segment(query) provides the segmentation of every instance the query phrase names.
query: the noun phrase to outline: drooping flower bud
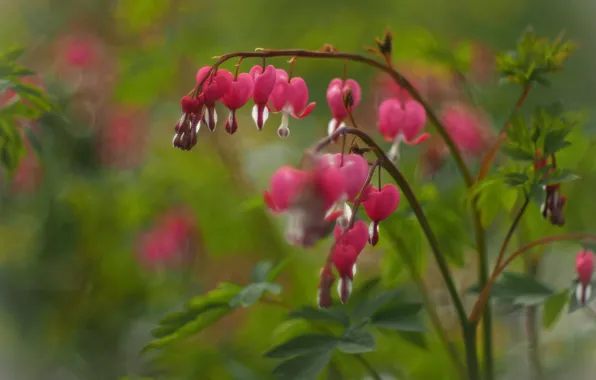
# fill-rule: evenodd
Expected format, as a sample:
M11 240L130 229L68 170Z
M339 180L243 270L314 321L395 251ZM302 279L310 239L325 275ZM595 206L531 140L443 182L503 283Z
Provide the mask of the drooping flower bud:
M373 246L377 244L378 240L378 226L381 221L389 217L398 207L400 199L400 193L396 186L392 184L387 184L382 187L380 191L372 186L368 191L366 200L363 203L364 208L371 221L369 229L369 241Z
M271 65L267 66L263 72L263 66L257 65L250 70L250 74L254 80L254 92L253 99L255 104L252 111L252 116L258 129L261 130L268 118L269 112L267 106L268 101L276 82L277 76L275 67Z
M244 106L253 95L254 86L254 82L251 76L247 73L243 73L234 79L228 91L222 96L221 101L230 111L229 116L225 124L225 130L230 134L234 134L238 128L236 117L236 110Z
M575 268L578 278L578 284L576 290L576 296L577 300L580 305L585 305L592 295L592 287L591 283L594 270L594 252L590 250L583 250L577 254Z

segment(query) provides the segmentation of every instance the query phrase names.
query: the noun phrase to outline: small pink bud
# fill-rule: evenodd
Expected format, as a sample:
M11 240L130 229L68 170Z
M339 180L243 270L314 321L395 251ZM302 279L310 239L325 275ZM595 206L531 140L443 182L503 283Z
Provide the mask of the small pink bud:
M576 257L576 263L575 267L578 278L578 284L575 292L577 301L584 306L591 297L592 291L592 287L591 282L594 269L594 253L590 250L583 250Z
M575 267L580 283L586 285L590 283L592 279L592 275L594 270L594 252L590 250L584 250L579 253L576 257L576 263Z
M318 291L317 303L320 308L328 308L332 306L331 287L335 281L335 277L329 265L326 265L320 272L320 277Z
M384 101L379 108L379 122L378 127L385 140L390 142L394 141L398 138L402 138L408 145L418 145L431 136L426 133L420 134L426 121L426 113L422 105L416 101L412 100L407 100L403 102L397 99L392 98Z

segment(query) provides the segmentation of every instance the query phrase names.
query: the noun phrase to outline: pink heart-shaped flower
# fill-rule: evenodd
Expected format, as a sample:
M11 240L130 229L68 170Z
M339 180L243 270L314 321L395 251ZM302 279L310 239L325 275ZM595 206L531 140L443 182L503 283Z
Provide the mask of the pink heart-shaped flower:
M359 255L365 247L368 241L368 228L364 221L359 220L355 222L352 228L346 231L342 230L339 226L336 226L334 232L334 236L337 244L349 245L354 248Z
M398 207L400 199L400 193L396 186L392 184L385 184L380 191L376 188L372 188L368 191L367 200L362 203L367 214L371 220L377 223L389 217Z

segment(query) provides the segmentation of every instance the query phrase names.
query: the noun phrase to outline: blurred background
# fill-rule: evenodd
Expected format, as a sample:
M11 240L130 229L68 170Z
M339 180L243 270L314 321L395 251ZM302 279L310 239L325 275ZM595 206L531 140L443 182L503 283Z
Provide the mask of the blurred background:
M37 132L42 148L38 156L30 146L12 181L2 180L0 191L0 378L8 380L214 379L269 379L272 363L261 357L266 349L307 327L296 321L284 321L285 310L259 305L237 312L197 335L156 354L141 356L138 351L150 340L150 330L160 318L223 281L247 282L250 268L260 260L290 258L282 277L282 297L290 305L314 305L319 273L329 243L308 251L293 249L283 241L282 220L269 216L260 199L272 173L283 164L297 165L304 149L325 135L331 115L324 98L328 82L343 73L343 63L298 59L293 74L304 77L316 107L311 117L291 121L292 137L282 141L275 135L280 115L272 115L261 133L254 127L248 106L239 112L239 132L230 137L220 125L214 134L203 128L193 152L172 149L173 125L180 116L179 99L194 87L197 68L214 63L212 57L233 51L251 51L256 47L319 49L326 42L343 51L359 52L389 27L393 30L395 62L445 117L459 118L490 136L504 124L521 90L513 85L500 86L494 67L494 53L514 48L518 36L530 24L538 34L553 38L562 31L582 45L550 87L533 90L525 109L530 113L534 105L562 100L566 108L591 112L596 106L596 43L594 22L596 4L588 1L520 0L319 1L257 0L0 0L0 47L25 46L22 62L40 74L30 81L44 88L62 111L21 125ZM455 269L462 292L476 280L471 224L465 212L465 191L449 161L443 166L438 142L431 140L428 144L403 151L402 170L425 201L443 245ZM543 222L535 204L527 214L511 248L531 239L555 233L594 231L596 172L594 122L572 133L573 148L560 153L559 165L575 169L583 178L564 187L569 200L566 227L558 229ZM542 331L539 346L546 378L594 379L594 314L584 311L564 317L552 331ZM430 332L426 348L392 335L380 337L378 350L368 360L389 379L456 379L442 347ZM500 378L529 379L530 343L537 341L527 332L527 310L500 310L495 332ZM395 227L411 247L447 328L458 327L415 221L408 219ZM349 63L348 74L363 86L363 101L355 113L360 125L375 134L375 105L392 90L386 80L366 66ZM573 276L574 255L582 246L561 244L531 254L542 258L536 274L556 290L567 288ZM390 248L382 244L361 256L361 279L378 274L388 286L410 281L407 271ZM467 84L484 113L471 106L460 81L423 52L432 43L463 46L462 54L469 65ZM492 254L506 231L517 197L496 195L488 234ZM365 379L360 364L339 360L344 379ZM467 157L475 165L479 151L472 148ZM518 270L534 270L520 259ZM284 58L270 63L288 69ZM247 71L257 62L245 61L241 69ZM231 71L235 61L223 65Z

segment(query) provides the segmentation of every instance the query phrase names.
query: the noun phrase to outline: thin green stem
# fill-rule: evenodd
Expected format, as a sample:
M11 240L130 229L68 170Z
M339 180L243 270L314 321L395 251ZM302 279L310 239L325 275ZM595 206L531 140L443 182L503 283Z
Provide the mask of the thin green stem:
M424 283L422 278L418 272L411 254L407 249L403 240L399 237L390 229L383 225L384 232L389 238L394 245L394 249L406 265L410 273L412 280L417 287L430 320L437 333L439 338L445 347L457 371L463 380L466 376L466 370L453 344L449 339L446 331L442 324L433 304L429 296L429 292Z
M538 380L543 379L543 367L540 358L539 341L538 312L537 306L529 306L526 310L526 332L529 345L528 346L528 357L530 365L531 379ZM536 260L530 259L526 269L527 273L534 278L538 273L540 261Z
M465 342L466 358L468 370L468 380L479 380L480 378L478 365L477 354L476 326L471 324L467 324L463 331L464 341Z
M481 286L485 286L489 280L488 255L485 237L485 231L482 225L481 218L481 214L477 204L478 202L478 197L474 197L472 204L472 210L475 236L477 245L478 261L478 279ZM492 322L492 309L490 303L486 303L483 312L483 343L484 365L485 380L493 380L494 368ZM476 321L470 321L472 329L476 330Z

